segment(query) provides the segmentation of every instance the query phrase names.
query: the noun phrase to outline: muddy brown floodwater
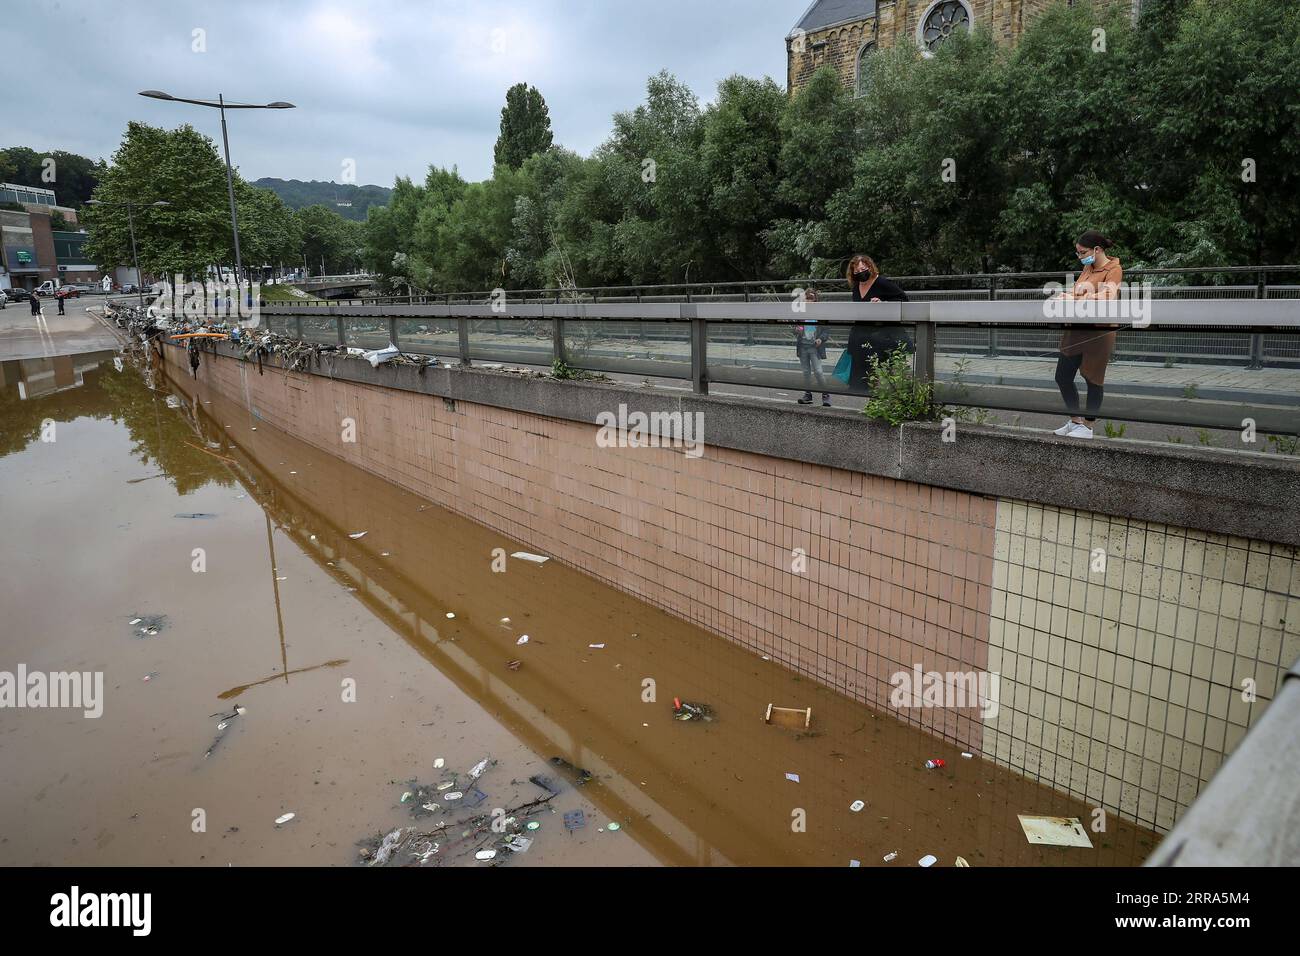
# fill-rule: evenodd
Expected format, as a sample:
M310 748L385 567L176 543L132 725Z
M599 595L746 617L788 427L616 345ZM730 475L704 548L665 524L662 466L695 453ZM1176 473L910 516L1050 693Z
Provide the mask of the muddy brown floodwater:
M1092 850L1029 845L1018 824L1018 812L1092 818L1089 807L865 707L561 564L509 560L505 574L492 571L492 551L542 550L504 537L298 441L192 381L147 384L141 370L101 353L77 357L56 379L50 360L5 364L0 394L0 490L6 539L0 553L0 671L103 671L104 715L94 720L72 709L0 709L0 864L355 865L362 843L400 827L448 823L445 833L459 837L465 819L530 803L547 794L527 778L545 774L561 792L529 819L540 824L527 852L500 854L509 865L913 865L927 853L947 867L960 855L973 865L1134 865L1151 851L1159 837L1111 817ZM474 810L454 800L413 821L410 780L435 786L453 770ZM813 708L810 734L763 724L768 702ZM488 834L443 840L429 865L469 862ZM674 721L672 698L706 702L717 716L712 722ZM562 814L582 809L586 826L569 832ZM488 756L496 761L471 785L464 774ZM553 757L593 775L583 787ZM923 768L932 756L947 760L942 770Z

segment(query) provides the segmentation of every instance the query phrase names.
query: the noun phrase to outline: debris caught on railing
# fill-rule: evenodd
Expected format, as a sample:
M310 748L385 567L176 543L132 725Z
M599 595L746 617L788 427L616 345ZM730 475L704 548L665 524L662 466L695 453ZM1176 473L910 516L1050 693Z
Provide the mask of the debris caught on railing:
M373 368L377 368L381 364L390 362L398 357L401 353L397 347L391 343L385 348L363 353L362 358L369 362Z

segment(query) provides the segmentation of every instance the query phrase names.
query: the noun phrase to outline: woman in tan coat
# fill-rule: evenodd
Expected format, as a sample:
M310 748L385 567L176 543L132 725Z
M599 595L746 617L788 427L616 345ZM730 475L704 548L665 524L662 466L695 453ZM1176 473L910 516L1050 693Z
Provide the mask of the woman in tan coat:
M1071 417L1055 434L1068 437L1092 438L1097 413L1102 403L1105 373L1115 347L1116 332L1096 326L1065 330L1062 339L1055 378ZM1068 299L1118 299L1123 274L1119 259L1105 253L1114 244L1099 232L1089 229L1076 240L1076 253L1083 268L1071 291L1062 296ZM1081 372L1087 386L1086 416L1080 414L1079 393L1075 384L1075 378Z

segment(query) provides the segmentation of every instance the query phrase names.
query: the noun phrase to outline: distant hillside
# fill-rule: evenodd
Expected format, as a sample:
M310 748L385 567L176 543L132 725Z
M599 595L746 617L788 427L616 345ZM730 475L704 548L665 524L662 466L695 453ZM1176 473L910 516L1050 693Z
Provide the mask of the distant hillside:
M345 218L365 222L369 206L381 206L388 203L392 189L374 185L359 186L350 184L336 184L332 182L288 180L272 178L263 178L255 181L252 185L270 190L278 195L286 205L295 210L318 204L331 208Z

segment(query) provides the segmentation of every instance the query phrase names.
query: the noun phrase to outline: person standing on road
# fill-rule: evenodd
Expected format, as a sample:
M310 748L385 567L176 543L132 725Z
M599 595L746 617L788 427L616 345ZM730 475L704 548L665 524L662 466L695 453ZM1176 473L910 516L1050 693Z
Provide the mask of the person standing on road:
M1097 414L1102 404L1106 369L1115 349L1116 333L1099 325L1065 330L1061 341L1055 378L1071 417L1064 425L1054 431L1057 436L1092 439ZM1123 275L1120 259L1105 253L1114 243L1096 230L1087 230L1076 241L1076 254L1083 268L1070 291L1062 294L1061 298L1077 300L1103 300L1119 298ZM1087 386L1086 416L1080 414L1080 396L1075 384L1075 376L1081 373Z
M821 393L823 407L831 407L830 396L826 389L823 362L827 356L826 348L829 342L829 328L818 324L815 320L807 320L796 325L794 332L796 351L802 371L805 388L804 395L798 400L798 404L812 404L814 400L811 389L812 380L814 376ZM815 302L819 299L816 290L809 289L805 294L805 302Z
M32 317L41 315L41 303L40 298L35 291L32 291L29 298Z
M65 304L66 296L56 294L57 306L57 314L61 316L65 315Z

